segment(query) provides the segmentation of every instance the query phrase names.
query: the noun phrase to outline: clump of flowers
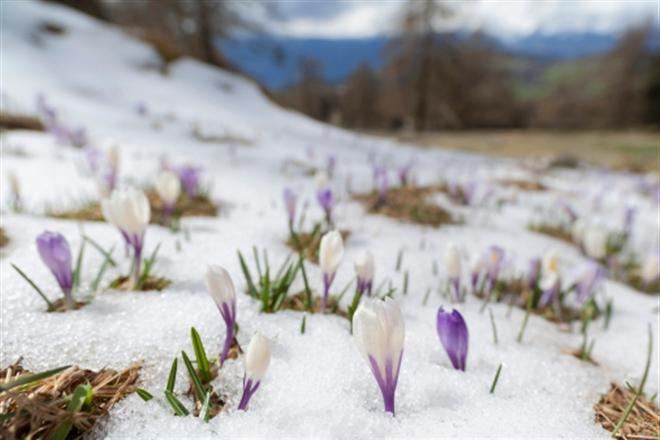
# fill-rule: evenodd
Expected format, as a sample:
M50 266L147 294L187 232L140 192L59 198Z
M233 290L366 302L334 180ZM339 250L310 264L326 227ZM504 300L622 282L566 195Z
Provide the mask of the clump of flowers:
M382 393L385 411L395 415L395 395L403 352L403 347L405 336L405 330L404 323L399 306L396 301L390 298L383 300L376 298L367 298L359 306L353 317L353 335L356 345L368 364Z

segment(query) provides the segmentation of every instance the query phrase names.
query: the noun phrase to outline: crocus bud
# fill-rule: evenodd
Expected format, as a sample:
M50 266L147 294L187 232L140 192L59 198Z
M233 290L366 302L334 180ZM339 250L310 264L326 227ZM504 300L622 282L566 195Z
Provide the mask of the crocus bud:
M648 255L643 264L641 270L641 278L643 282L647 285L652 283L660 277L660 256L658 252Z
M243 393L238 408L246 411L249 401L258 388L263 377L270 363L271 355L270 343L265 337L258 333L252 337L247 349L244 358L244 365L245 371L243 381Z
M22 207L21 186L17 176L11 169L7 175L10 192L11 198L11 204L14 211L20 211Z
M485 261L489 283L489 291L493 290L498 279L499 273L503 263L505 254L503 249L497 246L491 246L487 252Z
M560 268L559 265L560 265L558 256L556 250L551 250L544 255L543 262L543 273L558 273Z
M439 338L452 364L455 369L465 371L466 367L466 360L468 352L468 340L469 338L467 326L461 314L455 308L451 313L445 312L441 306L437 312L436 327Z
M575 285L576 297L576 301L578 305L584 304L588 299L592 297L598 287L599 287L605 276L605 271L598 263L589 263L582 273L582 274Z
M286 188L283 193L283 197L288 218L288 223L291 230L295 220L296 207L297 197L295 193L290 189Z
M73 304L72 298L73 276L71 251L68 243L64 236L56 232L46 231L38 236L36 241L39 254L43 262L50 270L56 279L64 295L67 308L71 308Z
M234 338L234 331L236 319L236 297L234 285L228 272L222 267L215 265L209 265L207 269L205 280L208 291L214 300L226 325L226 336L224 345L220 357L220 364L224 363Z
M332 224L332 210L334 202L334 196L332 191L329 187L318 191L317 194L317 200L319 204L323 210L326 218L326 222L330 225Z
M469 267L470 265L470 275L473 292L475 292L482 272L484 267L484 261L482 256L476 253L471 256Z
M327 173L323 171L319 171L315 174L314 181L315 185L317 192L318 192L324 189L328 186L328 183L329 179Z
M561 286L561 281L558 272L547 272L542 278L539 286L542 292L538 305L542 308L549 304L556 298Z
M410 161L405 164L399 167L397 171L398 177L399 177L400 185L403 187L407 186L410 181L410 173L413 165L412 161Z
M583 242L584 236L586 229L586 222L582 219L577 219L573 224L571 230L571 234L573 242L581 246Z
M374 258L370 251L364 251L358 258L355 264L355 269L357 276L358 291L362 294L366 292L368 296L371 295L372 284L374 273Z
M157 178L155 182L155 188L158 195L164 203L169 214L176 203L181 191L181 184L179 178L174 173L167 171L163 171Z
M199 190L201 168L188 165L179 168L177 171L182 187L190 199L196 196Z
M405 333L404 323L399 306L395 300L387 297L384 301L377 298L368 298L360 304L353 317L353 334L357 347L369 364L379 386L384 400L385 411L394 414L395 410L395 394L402 356Z
M540 258L532 258L529 262L528 266L527 279L527 284L530 289L534 287L537 283L539 279L541 268L542 263Z
M587 255L593 259L600 260L606 257L608 236L607 230L602 227L594 226L586 230L584 237L584 248Z
M446 249L445 258L445 263L448 277L453 287L455 295L456 301L459 302L462 300L460 291L461 267L461 259L459 249L451 242Z
M139 278L141 262L141 255L143 247L145 231L150 219L151 210L147 196L140 190L131 187L126 189L114 190L111 194L109 198L102 201L102 212L105 219L110 223L116 226L120 231L129 245L133 248L134 254L133 271L131 275L131 288L135 287Z
M341 235L338 231L334 230L325 234L321 239L319 253L319 264L323 275L324 293L320 312L324 311L326 306L330 287L334 279L338 267L343 256L343 240Z

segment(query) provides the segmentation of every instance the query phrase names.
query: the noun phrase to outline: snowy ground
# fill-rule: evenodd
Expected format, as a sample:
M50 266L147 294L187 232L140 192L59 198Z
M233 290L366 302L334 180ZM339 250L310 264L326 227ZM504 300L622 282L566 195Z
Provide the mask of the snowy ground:
M256 330L272 339L274 360L247 412L236 411L243 376L241 360L230 361L214 384L229 401L227 409L207 424L195 418L174 417L167 406L131 395L117 406L97 434L110 438L261 437L369 438L382 437L608 437L608 433L594 423L592 406L613 381L638 381L646 354L646 324L652 323L656 350L648 386L651 394L658 390L658 296L644 295L611 280L605 283L604 295L614 300L614 316L607 332L600 321L592 325L590 336L597 340L592 357L600 364L596 367L561 352L579 346L582 337L532 315L523 344L514 341L524 314L503 304L492 305L500 340L494 346L488 314L479 314L481 301L471 296L459 307L471 331L467 373L454 371L435 334L435 314L439 305L451 306L435 289L446 281L441 257L450 240L460 246L467 255L497 243L513 256L510 271L523 271L529 258L557 248L567 273L587 262L573 247L526 230L537 206L549 206L559 197L572 201L579 211L612 226L622 221L625 206L633 205L639 210L632 241L642 255L658 247L658 205L635 191L640 177L594 171L557 171L546 174L543 181L554 191L534 194L495 188L498 196L515 199L502 207L454 208L464 216L465 224L434 229L365 214L363 207L347 198L347 181L354 191L371 190L371 156L395 169L414 157L418 183L436 182L439 178L475 180L483 190L495 179L528 175L514 162L438 150L431 151L357 135L324 125L272 105L251 82L190 60L176 62L165 77L154 68L158 58L147 46L111 28L60 7L27 1L0 2L0 76L3 110L34 114L36 94L43 93L69 125L86 127L94 145L105 148L114 142L121 147L121 183L152 181L157 172L160 158L203 166L221 208L219 218L186 218L183 225L191 231L189 242L154 224L147 229L147 250L162 242L157 271L174 281L161 293L100 292L89 306L69 314L45 313L44 304L9 266L11 261L25 270L53 297L58 293L51 275L38 259L34 239L44 228L62 232L77 250L81 229L106 247L120 243L120 236L111 225L56 220L42 216L47 207L74 206L80 200L98 197L94 183L80 172L83 152L57 144L50 134L18 131L2 134L0 205L4 208L0 224L12 240L0 258L1 341L0 367L22 355L27 368L38 371L69 363L89 368L123 368L138 360L144 361L140 385L160 397L172 359L184 348L190 353L189 328L195 325L211 352L216 353L224 336L224 325L202 282L207 263L225 265L240 291L238 303L239 342L244 345ZM287 234L281 191L289 186L309 200L308 224L322 217L315 202L313 178L282 166L291 159L323 166L331 153L338 159L333 186L343 196L337 211L338 226L352 230L335 286L337 290L353 277L353 262L361 250L370 249L376 257L376 284L386 277L400 287L405 269L410 272L409 293L394 295L402 306L406 327L406 340L397 396L397 417L384 414L376 383L348 333L348 321L334 316L307 316L307 333L300 335L301 313L286 311L271 315L259 314L259 305L247 296L236 256L237 249L267 248L272 262L282 261L290 251L283 244ZM17 175L29 214L9 214L8 173ZM192 136L194 127L208 135L241 138L249 143L202 143ZM92 278L101 262L99 254L87 253L84 279ZM38 29L45 20L65 27L64 35L52 35ZM487 393L498 364L505 364L494 396ZM309 263L309 275L317 287L321 284L318 267ZM394 270L397 252L405 248L401 273ZM135 111L141 101L150 110L145 117ZM421 302L428 287L434 288L426 306ZM432 275L432 260L440 261L439 275ZM179 388L187 381L179 369Z

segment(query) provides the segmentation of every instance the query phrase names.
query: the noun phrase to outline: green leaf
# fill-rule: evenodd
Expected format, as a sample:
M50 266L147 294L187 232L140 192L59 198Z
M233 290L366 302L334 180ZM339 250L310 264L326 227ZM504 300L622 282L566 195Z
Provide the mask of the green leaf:
M88 236L87 235L83 235L83 239L91 244L98 252L102 254L112 267L116 267L117 265L116 261L111 257L113 247L109 252L104 249L95 241Z
M283 272L290 260L292 256L292 254L288 254L286 258L283 262L278 269L276 273L276 279L279 279L282 275Z
M81 242L79 250L76 261L76 265L73 274L73 284L74 290L78 288L80 284L80 282L82 267L84 252L85 245L86 241L84 239Z
M54 306L37 285L20 269L15 265L11 262L11 266L26 280L48 305L48 310L50 311L54 310Z
M172 363L169 374L167 383L166 390L172 393L174 390L176 379L177 370L178 358L175 357Z
M247 266L243 257L240 251L237 251L241 268L247 284L248 288L248 292L251 296L256 298L259 296L248 267Z
M209 391L206 395L206 396L200 411L200 415L203 415L203 418L204 422L208 422L210 418L210 400L211 394Z
M259 257L258 252L256 246L253 246L252 249L255 262L257 270L258 275L261 279L262 275L262 271Z
M206 392L198 375L195 369L187 355L184 350L181 353L185 365L188 371L190 377L193 384L193 389L198 400L202 402L204 401L206 396Z
M191 338L194 351L200 376L203 383L207 383L211 380L211 376L209 362L200 335L194 327L191 327Z
M146 390L145 390L141 388L136 388L136 394L140 397L146 402L152 399L153 399L154 396Z
M43 372L30 375L24 375L13 381L0 385L0 391L7 391L11 389L16 387L26 385L47 378L67 369L70 368L70 364L66 366L60 367Z
M93 281L91 285L91 291L96 292L104 274L108 267L108 266L112 265L110 259L111 261L111 255L114 250L114 245L110 250L107 256L100 267L98 272Z
M82 410L83 406L88 405L91 401L93 397L93 390L91 386L87 384L81 384L76 387L66 410L73 414ZM68 419L59 425L52 438L54 440L66 440L70 432L73 425L72 420Z
M164 394L166 399L172 408L176 416L185 416L189 415L189 412L173 393L165 389Z
M306 315L303 315L303 316L300 328L300 333L303 334L305 333L306 327Z
M152 268L155 263L157 255L161 245L161 243L158 243L154 250L149 258L144 261L144 267L138 283L138 290L140 290L150 273Z
M502 368L502 364L499 364L498 368L494 377L494 379L491 385L489 393L492 394L493 394L496 388L499 378Z

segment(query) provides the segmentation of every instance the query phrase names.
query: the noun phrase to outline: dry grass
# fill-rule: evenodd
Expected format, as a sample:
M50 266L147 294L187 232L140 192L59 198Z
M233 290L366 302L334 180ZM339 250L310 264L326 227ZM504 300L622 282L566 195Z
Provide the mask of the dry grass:
M54 375L27 385L14 388L0 394L0 412L3 416L0 426L0 438L6 439L31 438L50 438L63 423L72 423L72 428L67 438L80 438L93 429L98 420L107 416L111 408L120 400L135 390L135 385L141 365L135 364L120 373L106 368L97 372L72 367ZM66 409L75 388L86 383L93 388L92 400L79 411L74 413ZM8 383L31 373L20 366L20 359L0 372L0 384Z
M217 215L218 208L206 195L201 195L191 198L182 195L177 201L173 211L173 217L176 218L193 216L212 217ZM76 209L65 211L54 211L48 212L48 216L56 218L72 220L93 221L104 221L100 205L97 201L87 203ZM169 226L166 222L167 214L163 203L154 191L145 191L151 206L151 223L165 226Z
M660 439L660 412L658 407L641 395L635 403L616 437L620 439ZM603 426L604 429L612 432L624 413L627 407L635 395L631 390L621 387L613 383L608 392L602 396L598 403L594 406L595 416L595 421Z
M380 199L378 191L365 194L357 194L352 197L364 205L370 213L381 214L402 221L437 227L446 224L456 223L451 214L437 205L427 200L434 193L447 191L443 186L428 186L426 187L399 187L388 190L384 201Z
M307 260L312 262L318 265L319 259L319 248L321 239L323 234L320 225L317 225L312 232L308 233L301 232L296 234L295 238L290 235L285 244L298 253L302 251ZM345 229L339 231L344 241L350 236L350 231Z
M45 127L40 119L33 116L14 114L0 111L0 130L22 130L41 131L45 131Z
M526 191L538 192L547 190L546 186L537 181L533 181L516 179L511 179L507 180L499 180L498 185L515 188Z
M68 311L65 300L64 298L60 298L52 302L53 307L48 311L51 312L63 313ZM73 310L78 310L83 307L89 303L75 301L73 305Z
M562 131L518 130L474 131L447 131L440 133L431 133L400 135L379 132L374 134L397 138L403 141L430 147L441 147L469 151L483 154L533 160L537 163L555 163L559 165L574 165L582 161L597 165L632 171L647 171L660 173L660 136L658 132L637 130L625 131Z
M163 277L147 276L139 289L130 288L129 277L127 276L120 276L110 283L109 287L116 290L127 291L160 291L171 285L171 280Z
M322 298L319 296L314 296L312 299L312 304L311 311L307 309L305 292L304 291L291 296L287 296L282 305L281 310L290 310L303 312L320 313L321 303ZM342 317L347 317L348 313L344 309L340 307L337 297L329 295L325 313L335 314Z
M6 246L9 242L10 241L3 228L0 228L0 248Z
M528 227L530 230L539 233L544 234L576 246L570 233L564 229L558 227L554 227L549 225L536 225Z

